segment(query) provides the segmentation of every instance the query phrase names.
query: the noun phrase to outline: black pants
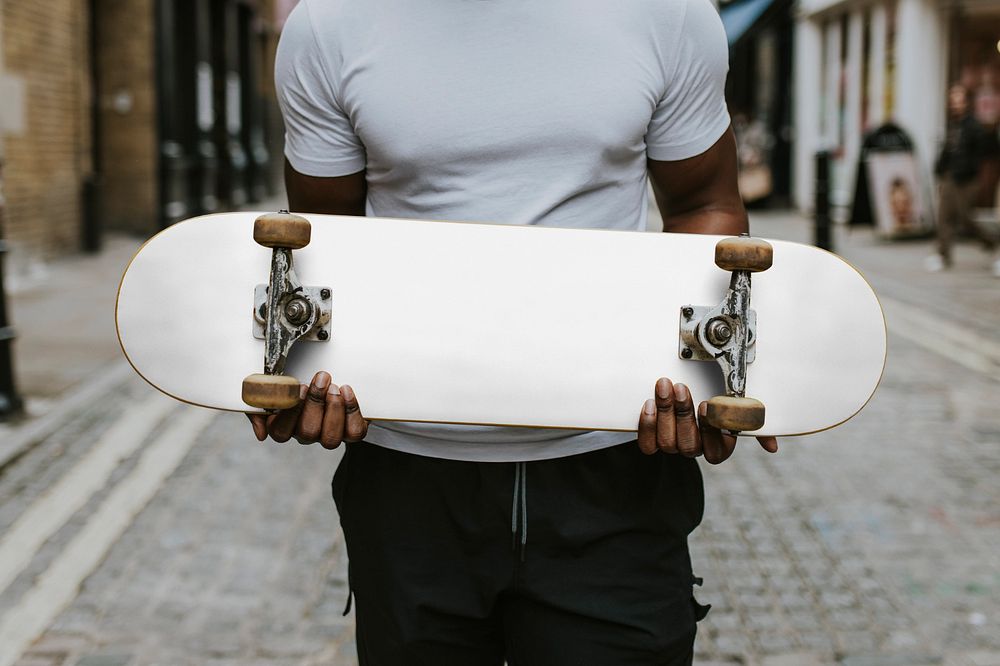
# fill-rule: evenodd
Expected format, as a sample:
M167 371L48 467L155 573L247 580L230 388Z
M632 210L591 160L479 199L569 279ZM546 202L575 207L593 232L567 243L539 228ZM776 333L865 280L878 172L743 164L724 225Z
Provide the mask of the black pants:
M362 443L349 446L332 485L346 538L357 617L357 646L361 665L499 666L506 659L510 666L660 665L691 664L696 621L708 610L694 602L687 536L701 521L704 489L696 461L678 456L643 456L634 443L561 459L524 463L474 463L421 457Z

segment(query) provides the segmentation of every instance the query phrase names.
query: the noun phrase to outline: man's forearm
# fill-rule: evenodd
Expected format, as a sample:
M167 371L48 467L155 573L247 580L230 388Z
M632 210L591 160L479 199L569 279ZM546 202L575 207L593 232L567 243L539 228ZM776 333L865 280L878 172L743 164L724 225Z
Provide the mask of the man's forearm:
M299 212L338 215L366 216L367 185L364 171L342 177L317 177L307 176L297 172L286 160L285 167L285 183L290 209Z
M697 209L677 215L662 215L664 231L675 233L692 233L726 235L738 235L749 231L749 227L746 213L742 206L734 207L719 206Z

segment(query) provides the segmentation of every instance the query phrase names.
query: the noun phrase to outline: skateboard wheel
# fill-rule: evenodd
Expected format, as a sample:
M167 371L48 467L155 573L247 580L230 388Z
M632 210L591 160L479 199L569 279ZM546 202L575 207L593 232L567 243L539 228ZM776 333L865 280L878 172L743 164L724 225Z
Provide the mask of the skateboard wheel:
M294 407L299 404L300 386L298 380L293 377L281 375L252 374L243 380L242 387L242 399L247 405L268 410L278 410Z
M763 426L765 418L765 406L759 401L751 398L727 396L715 396L708 401L706 417L709 424L719 429L737 432L757 430Z
M720 241L716 244L715 261L716 265L726 271L742 271L757 272L764 271L772 266L773 248L767 241L745 236L727 238Z
M254 222L253 237L256 242L266 247L275 248L299 249L309 244L311 235L311 223L303 217L285 212L280 213L270 213L259 216Z

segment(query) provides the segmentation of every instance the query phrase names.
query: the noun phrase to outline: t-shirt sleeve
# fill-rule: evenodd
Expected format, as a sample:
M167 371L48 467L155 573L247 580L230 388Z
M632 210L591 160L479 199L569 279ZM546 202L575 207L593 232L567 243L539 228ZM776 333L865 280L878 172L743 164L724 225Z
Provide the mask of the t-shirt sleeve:
M701 154L714 145L730 125L730 118L725 99L725 84L728 71L728 41L718 13L708 0L686 0L686 7L675 53L665 91L654 112L646 134L647 156L652 160L671 161L686 159Z
M292 167L301 174L320 177L342 176L364 170L366 162L364 146L355 132L349 118L338 101L330 69L318 42L309 13L308 3L302 0L292 11L283 28L276 54L275 81L278 100L285 126L285 155Z

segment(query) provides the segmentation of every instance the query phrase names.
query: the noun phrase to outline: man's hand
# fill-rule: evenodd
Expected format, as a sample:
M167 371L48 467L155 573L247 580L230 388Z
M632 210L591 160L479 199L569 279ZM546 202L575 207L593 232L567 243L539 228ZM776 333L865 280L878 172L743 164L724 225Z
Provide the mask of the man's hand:
M689 390L684 384L673 384L668 378L659 378L654 389L655 397L646 401L640 414L638 432L638 444L643 453L651 455L659 451L691 457L703 455L710 464L718 464L729 458L735 450L737 438L722 432L708 424L705 418L707 403L703 402L699 405L696 418L693 399ZM777 451L777 440L773 437L758 437L759 444L767 451L773 453Z
M314 376L310 386L300 385L300 402L298 406L269 415L257 414L248 414L257 440L262 442L269 436L276 442L283 443L294 437L302 444L311 444L318 441L327 449L336 449L342 441L355 442L363 440L367 433L368 423L363 417L353 389L347 385L339 387L332 383L330 374L321 371Z

